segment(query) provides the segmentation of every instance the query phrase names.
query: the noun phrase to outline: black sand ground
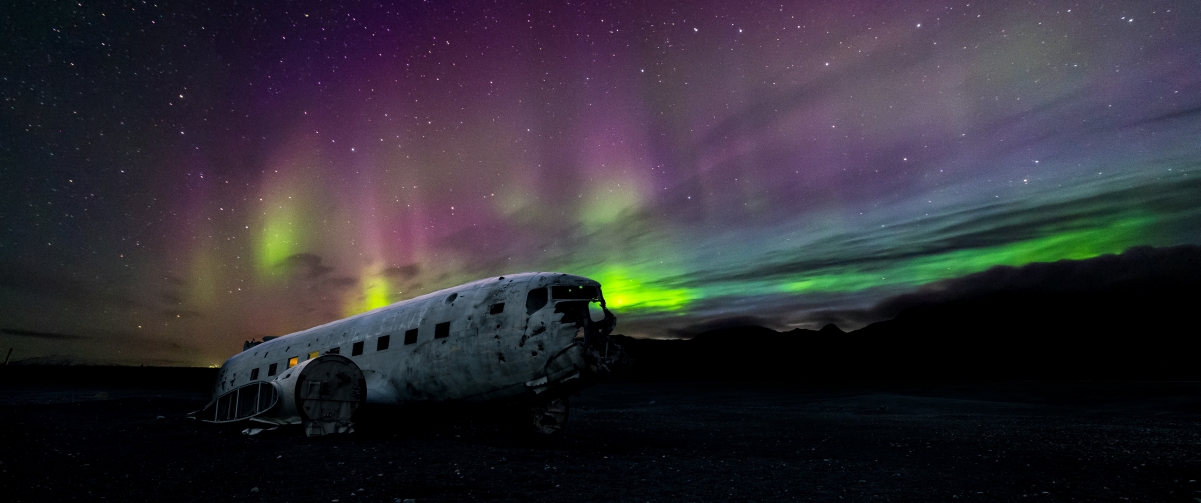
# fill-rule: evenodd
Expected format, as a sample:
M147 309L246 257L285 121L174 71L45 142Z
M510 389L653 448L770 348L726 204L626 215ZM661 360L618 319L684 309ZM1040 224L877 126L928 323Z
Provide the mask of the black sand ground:
M1021 382L1013 383L791 385L685 383L600 385L574 397L567 435L551 443L528 438L498 419L495 409L399 415L374 414L352 435L309 439L292 430L252 437L182 417L206 403L203 394L169 389L145 390L76 386L0 388L0 480L4 501L269 501L273 502L468 501L1100 501L1201 502L1201 383L1071 382Z

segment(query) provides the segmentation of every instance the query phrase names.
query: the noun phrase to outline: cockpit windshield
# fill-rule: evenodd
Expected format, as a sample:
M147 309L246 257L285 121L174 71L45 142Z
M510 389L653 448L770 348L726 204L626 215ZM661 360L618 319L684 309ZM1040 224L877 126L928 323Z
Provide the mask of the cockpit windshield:
M590 285L559 285L551 287L551 295L556 305L556 312L570 312L580 308L579 314L573 314L564 317L564 322L574 322L585 313L581 309L586 307L588 317L594 322L598 322L604 320L604 309L602 295L598 287Z
M584 285L578 286L552 286L552 296L556 301L561 300L588 300L599 299L599 294L598 289L594 286Z
M588 303L589 316L592 322L601 322L604 318L604 308L599 300L600 299L594 299Z

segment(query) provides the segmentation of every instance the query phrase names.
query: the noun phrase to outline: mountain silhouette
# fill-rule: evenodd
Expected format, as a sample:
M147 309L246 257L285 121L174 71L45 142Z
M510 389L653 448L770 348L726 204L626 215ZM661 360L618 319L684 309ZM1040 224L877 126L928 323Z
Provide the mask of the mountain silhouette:
M689 340L640 340L625 338L621 342L637 361L623 380L767 380L784 381L884 379L1201 379L1201 371L1195 363L1201 343L1196 317L1201 296L1201 246L1163 248L1137 247L1118 255L1107 255L1085 260L1030 264L1022 267L1001 267L931 285L909 294L887 299L869 311L887 319L846 334L831 324L817 331L799 329L781 333L761 326L729 327L701 333Z

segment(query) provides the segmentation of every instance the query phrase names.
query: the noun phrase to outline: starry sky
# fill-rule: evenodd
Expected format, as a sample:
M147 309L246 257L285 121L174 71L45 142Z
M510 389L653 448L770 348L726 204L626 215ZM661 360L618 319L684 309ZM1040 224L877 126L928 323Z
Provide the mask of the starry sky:
M1000 2L711 1L676 2L16 2L0 12L0 340L16 359L151 365L216 365L237 351L244 339L287 333L472 280L521 271L562 271L597 278L626 335L661 338L719 320L744 319L776 328L818 328L830 310L861 309L920 287L1003 265L1088 258L1141 245L1201 244L1201 5L1194 1ZM877 320L842 320L848 331Z

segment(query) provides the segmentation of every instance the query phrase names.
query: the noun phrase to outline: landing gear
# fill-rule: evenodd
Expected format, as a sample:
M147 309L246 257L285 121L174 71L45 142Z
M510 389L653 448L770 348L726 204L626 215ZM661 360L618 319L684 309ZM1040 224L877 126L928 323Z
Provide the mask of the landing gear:
M548 401L539 402L530 408L531 417L533 421L534 432L546 436L552 436L561 432L567 420L569 411L568 397L562 397L560 398L553 398Z

